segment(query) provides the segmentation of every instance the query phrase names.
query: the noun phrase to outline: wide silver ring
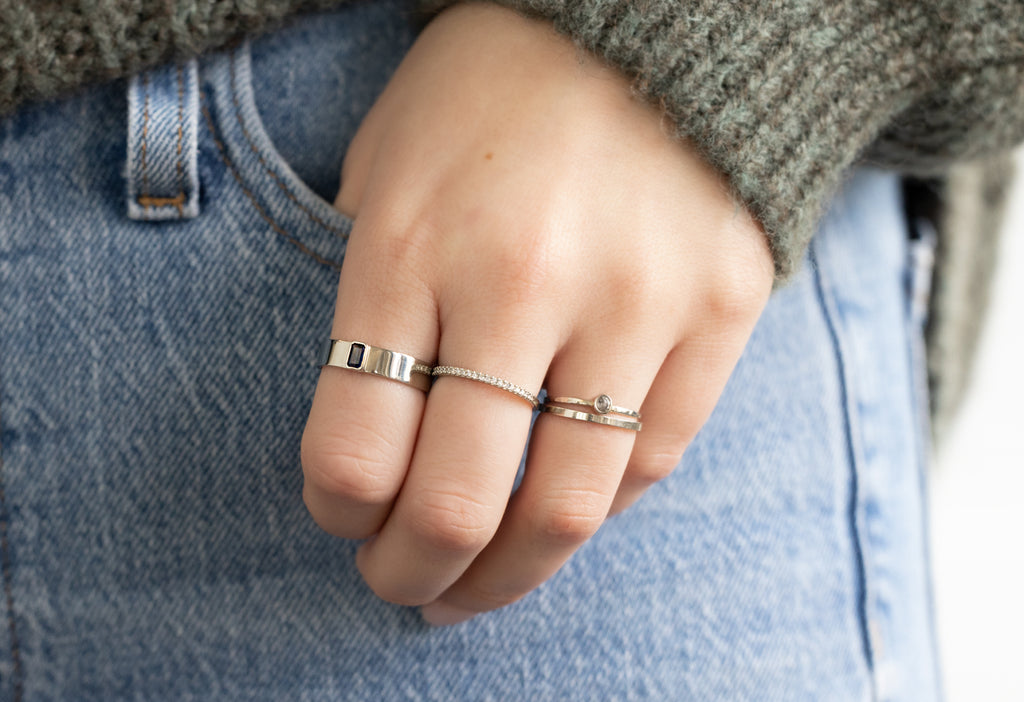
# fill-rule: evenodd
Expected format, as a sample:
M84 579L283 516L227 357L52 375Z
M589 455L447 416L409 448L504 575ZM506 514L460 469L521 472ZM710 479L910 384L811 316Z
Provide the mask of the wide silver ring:
M319 365L336 367L368 373L407 384L423 391L428 391L430 387L432 366L409 355L371 345L363 342L332 339L325 343L320 356Z
M541 410L542 412L549 413L562 417L639 432L642 426L641 422L628 419L622 419L606 415L588 413L556 406L545 403Z
M614 405L610 397L606 394L602 394L589 401L577 398L569 397L548 397L547 402L552 403L577 405L590 407L598 414L618 414L640 419L641 415L638 411Z
M520 386L503 379L483 373L460 367L439 365L433 369L432 373L434 377L448 376L469 379L496 387L512 394L530 403L535 410L540 406L535 394Z

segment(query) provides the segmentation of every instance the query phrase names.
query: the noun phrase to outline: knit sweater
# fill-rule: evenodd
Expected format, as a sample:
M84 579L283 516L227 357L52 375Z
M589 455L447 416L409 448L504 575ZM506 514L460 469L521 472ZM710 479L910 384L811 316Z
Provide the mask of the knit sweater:
M711 0L491 0L531 16L540 17L629 76L637 94L659 105L675 126L677 135L690 141L709 162L726 176L735 196L758 219L768 236L779 282L796 268L824 205L852 163L870 163L929 179L938 200L938 219L945 257L939 263L930 339L934 410L940 422L959 395L984 285L1008 175L1004 150L1024 139L1024 4L1017 0L833 0L753 0L741 3ZM24 101L51 97L81 84L112 78L179 56L216 48L243 34L261 31L296 12L344 4L345 0L80 0L42 3L0 0L0 114ZM419 0L424 12L437 12L454 0Z

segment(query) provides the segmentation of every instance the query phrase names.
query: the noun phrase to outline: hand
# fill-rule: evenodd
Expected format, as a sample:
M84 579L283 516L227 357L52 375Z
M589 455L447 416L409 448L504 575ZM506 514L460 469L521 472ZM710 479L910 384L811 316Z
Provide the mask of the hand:
M498 376L531 390L589 399L606 392L620 406L642 408L641 433L543 414L537 419L522 487L509 498L532 416L529 404L500 389L461 378L440 377L427 395L405 384L335 368L322 370L302 444L305 503L320 527L342 538L373 538L358 549L357 564L367 584L386 601L424 606L424 618L436 624L452 623L515 601L550 577L608 516L631 505L648 486L670 473L716 402L770 293L774 271L764 235L747 213L730 199L725 182L686 144L670 137L657 109L632 97L627 79L576 48L545 24L491 5L466 4L445 11L426 28L365 120L346 155L337 207L355 218L342 272L332 335Z

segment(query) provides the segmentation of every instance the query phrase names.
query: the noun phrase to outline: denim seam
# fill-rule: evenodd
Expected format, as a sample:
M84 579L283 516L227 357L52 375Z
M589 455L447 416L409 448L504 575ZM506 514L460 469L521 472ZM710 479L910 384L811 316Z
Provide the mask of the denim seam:
M185 188L184 184L182 154L183 150L183 129L184 97L184 89L183 68L180 63L176 67L178 106L178 119L176 154L177 156L176 167L179 189L179 194L183 196ZM179 213L182 206L178 205Z
M236 118L243 136L263 169L292 202L313 222L326 230L338 235L347 241L348 233L325 222L300 201L283 181L277 172L273 170L267 162L262 151L254 142L245 123L241 110L241 106L238 95L236 74L237 50L231 52L230 63L230 81L232 101Z
M932 564L930 504L927 483L927 474L931 456L931 430L929 410L930 404L927 371L926 348L923 334L931 298L931 278L933 274L935 238L921 237L908 241L910 280L908 284L908 303L905 307L906 325L910 339L908 345L909 367L914 379L913 407L917 425L917 442L918 480L923 521L922 555L927 575L926 586L929 638L933 653L933 673L939 700L943 699L941 664L941 649L937 629L935 587ZM920 290L920 279L922 275L926 276L926 299L919 301L916 296ZM927 263L922 264L921 251L923 246L927 252ZM916 225L908 219L907 224L911 229ZM922 274L922 265L927 269Z
M257 212L277 234L308 256L319 263L340 272L341 264L326 258L313 251L279 225L274 220L246 186L239 171L231 160L223 143L217 136L216 128L213 120L205 103L206 99L204 94L203 99L202 111L213 141L225 165L230 171L239 187L249 200Z
M870 680L872 699L879 700L878 689L874 671L874 653L869 628L867 581L868 577L864 546L861 539L857 514L860 495L859 475L857 468L859 462L855 442L853 422L853 401L845 356L839 333L835 300L828 294L826 278L818 259L816 242L812 240L809 250L810 267L813 273L817 295L832 342L839 371L838 375L846 434L846 447L851 468L851 489L848 514L858 573L859 586L858 601L858 614L861 642Z
M137 199L140 205L147 207L143 202L144 198L148 200L149 196L148 171L147 168L147 145L149 122L149 106L150 102L149 87L149 72L144 72L142 77L144 94L144 103L143 126L141 144L140 148L141 152L141 158L142 178L143 184L142 193Z
M7 507L5 483L5 465L3 459L3 451L2 440L0 440L0 551L2 551L2 562L0 568L2 575L11 650L13 695L14 702L21 702L24 694L24 673L14 607L13 588L12 581L13 577L8 535L9 515Z

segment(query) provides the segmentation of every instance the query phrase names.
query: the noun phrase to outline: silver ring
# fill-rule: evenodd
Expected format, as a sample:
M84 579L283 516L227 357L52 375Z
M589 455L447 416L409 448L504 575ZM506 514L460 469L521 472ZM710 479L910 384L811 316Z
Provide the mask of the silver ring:
M555 406L545 403L541 411L559 416L582 421L625 429L638 432L641 430L642 422L616 418L605 415L587 413Z
M506 391L530 403L533 408L537 409L539 405L536 395L522 387L508 381L483 373L463 368L451 366L436 366L432 372L434 377L448 376L464 378L484 383Z
M422 391L428 391L430 387L432 366L409 355L377 347L361 342L337 340L333 339L324 345L319 361L319 366L329 366L369 373L410 385Z
M546 399L550 403L580 405L593 408L597 414L606 414L610 413L623 415L640 419L641 414L637 411L614 405L610 397L606 394L602 394L590 401L569 397L556 397Z

